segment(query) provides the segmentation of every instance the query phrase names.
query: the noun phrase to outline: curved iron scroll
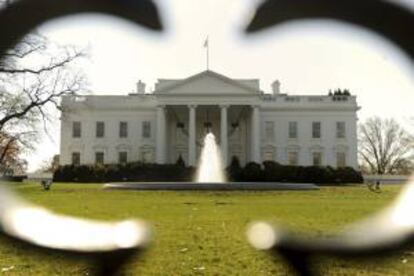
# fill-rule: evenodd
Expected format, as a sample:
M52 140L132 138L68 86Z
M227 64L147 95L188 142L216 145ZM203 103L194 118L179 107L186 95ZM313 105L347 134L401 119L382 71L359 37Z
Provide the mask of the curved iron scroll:
M371 218L356 224L342 233L328 238L309 237L298 235L267 222L254 223L248 230L248 238L251 244L258 249L267 250L271 253L282 255L293 268L301 275L314 275L318 273L312 269L310 258L319 255L346 257L368 257L391 254L395 252L414 245L414 218L410 212L414 207L414 181L411 181L396 203L390 208ZM254 33L281 24L302 19L331 19L338 20L371 30L389 39L404 50L413 60L414 56L414 42L413 38L414 16L412 11L391 1L369 0L359 1L339 0L335 1L329 0L268 0L260 6L250 24L246 29L247 33Z
M26 249L49 254L57 253L71 257L84 257L96 263L96 275L112 275L122 266L129 257L142 251L150 239L150 232L147 224L138 220L129 220L112 223L80 219L67 216L57 215L45 209L25 202L18 198L4 187L0 186L0 234L13 244L18 244Z
M0 190L0 233L13 242L22 244L33 249L49 252L52 250L73 256L86 256L95 260L100 264L98 273L105 275L114 273L127 258L142 247L147 239L147 227L139 222L127 222L115 224L108 224L80 220L58 216L37 207L28 205L20 201L7 191ZM406 211L411 209L414 201L414 184L410 184L407 190L393 207L374 218L361 223L353 228L335 237L310 240L276 228L266 223L256 224L250 228L249 241L258 248L281 253L303 275L311 275L312 271L309 265L309 257L317 254L353 257L387 254L413 244L414 240L414 221ZM249 33L289 21L300 19L324 18L340 20L367 28L388 38L407 52L410 57L414 59L414 43L411 29L414 24L414 17L411 11L389 1L371 0L358 1L340 0L277 0L265 2L261 5L247 30ZM0 57L24 35L38 25L51 19L67 15L89 12L97 12L118 16L157 31L162 28L156 7L148 0L67 0L63 1L49 0L19 0L6 9L0 10ZM58 231L48 233L58 233L55 237L39 236L23 228L24 224L19 218L28 213L53 222L57 228L52 227L48 230L58 230L63 225L69 225L79 233L89 233L89 235L105 235L99 243L91 243L73 236L69 244L60 239ZM127 242L113 237L123 236L128 232L133 238Z
M17 198L4 187L0 187L0 235L14 244L18 244L25 248L48 254L57 253L72 257L82 257L87 258L96 263L95 271L96 275L111 275L116 273L129 257L142 251L149 239L149 227L144 223L137 220L123 221L115 223L109 223L73 218L54 214L42 208L31 205ZM161 30L162 26L156 7L150 0L129 1L125 0L67 0L63 1L49 0L19 0L0 10L0 58L26 34L39 25L49 20L64 16L90 12L96 12L120 17L134 22L143 27L154 30Z
M162 30L162 25L157 8L151 0L65 0L61 1L51 0L22 0L16 1L5 9L0 10L0 58L9 49L19 42L20 38L25 35L37 26L49 20L65 16L92 12L117 16L118 17L129 20L143 27L157 31Z
M381 35L385 38L389 39L403 49L413 60L414 56L414 40L412 39L413 33L414 19L413 12L395 1L381 0L366 0L360 1L338 0L333 1L329 0L267 0L258 8L252 20L246 29L247 33L253 33L291 21L305 19L331 19L353 24L370 30Z
M266 222L259 222L252 224L248 231L248 240L254 247L260 250L267 250L271 253L282 255L295 270L301 275L313 275L318 274L311 268L310 258L316 256L331 256L353 258L369 257L389 255L414 245L414 218L411 211L414 206L414 182L410 182L400 197L391 207L372 217L351 226L340 234L328 237L316 237L302 236L278 227Z

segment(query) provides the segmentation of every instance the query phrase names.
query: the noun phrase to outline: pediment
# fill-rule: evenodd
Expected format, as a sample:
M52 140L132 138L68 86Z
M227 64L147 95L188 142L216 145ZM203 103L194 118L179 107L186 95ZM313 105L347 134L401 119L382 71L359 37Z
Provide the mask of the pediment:
M255 96L260 94L259 89L254 87L254 80L234 80L227 77L211 71L205 71L201 73L179 81L173 82L169 85L164 86L160 89L155 91L155 94L162 95L232 95L250 95Z

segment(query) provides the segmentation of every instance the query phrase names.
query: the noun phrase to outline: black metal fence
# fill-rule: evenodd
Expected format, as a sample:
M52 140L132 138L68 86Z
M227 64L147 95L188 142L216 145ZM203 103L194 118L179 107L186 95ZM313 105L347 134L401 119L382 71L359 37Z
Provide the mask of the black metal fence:
M69 256L85 256L97 263L97 274L105 275L114 274L123 263L133 254L141 251L148 240L148 226L139 221L126 221L112 224L86 221L55 215L47 211L20 201L3 188L0 192L0 234L6 237L11 242L21 244L34 250L50 252L54 251L61 252ZM360 223L352 229L330 238L313 238L298 236L266 222L256 223L249 229L249 241L257 248L280 254L302 275L313 275L318 273L312 269L311 256L325 255L352 258L357 258L389 254L407 247L414 245L414 221L406 210L414 206L414 184L410 184L405 192L394 206L372 218ZM369 0L360 1L338 0L269 0L261 4L246 31L249 34L283 23L300 19L334 19L370 30L387 38L401 48L409 57L414 58L414 41L413 36L414 16L411 10L393 1ZM126 19L151 29L161 31L162 27L156 6L149 0L126 1L118 0L22 0L14 2L5 9L0 10L0 57L4 56L7 50L15 45L22 37L39 24L58 17L88 12L95 12L113 15ZM30 227L22 227L21 214L38 215L55 222L44 229L44 235L39 235L29 231ZM53 240L48 238L47 231L57 231L63 227L72 227L78 233L99 237L101 239L89 241L82 239L82 235L65 235Z

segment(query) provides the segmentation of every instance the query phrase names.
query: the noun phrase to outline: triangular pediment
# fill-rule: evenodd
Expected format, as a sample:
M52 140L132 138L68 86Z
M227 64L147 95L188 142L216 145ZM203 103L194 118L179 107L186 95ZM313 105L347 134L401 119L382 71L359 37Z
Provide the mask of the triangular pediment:
M258 81L254 80L234 80L225 76L212 71L205 71L198 74L182 80L170 81L169 85L165 85L155 91L155 94L182 95L207 95L205 94L214 95L250 95L255 96L260 94L260 91L258 87Z

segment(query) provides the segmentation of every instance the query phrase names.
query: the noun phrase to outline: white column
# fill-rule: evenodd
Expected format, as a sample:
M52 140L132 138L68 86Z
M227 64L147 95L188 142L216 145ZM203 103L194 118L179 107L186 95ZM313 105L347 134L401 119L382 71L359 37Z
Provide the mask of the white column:
M222 155L223 165L226 166L228 165L228 116L227 112L228 106L226 105L222 105L221 107L220 105L221 111L221 132L220 141L221 147L220 145Z
M259 106L254 105L256 106L252 106L251 130L251 161L258 163L261 163L260 145L261 139L260 134L261 136L260 121L260 113Z
M166 143L166 121L165 106L157 106L157 124L156 145L156 163L159 164L165 164L166 162L166 148L167 150Z
M188 148L188 165L191 166L196 166L196 107L195 105L191 105L190 107L189 105L189 138L188 143L189 141Z

